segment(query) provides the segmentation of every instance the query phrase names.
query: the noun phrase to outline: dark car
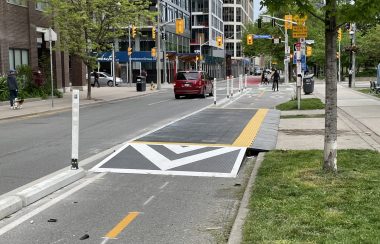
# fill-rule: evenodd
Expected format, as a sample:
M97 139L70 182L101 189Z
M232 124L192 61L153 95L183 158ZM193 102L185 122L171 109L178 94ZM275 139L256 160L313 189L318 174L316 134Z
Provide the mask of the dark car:
M176 75L174 82L174 90L175 98L178 99L182 96L193 95L199 95L203 98L205 98L206 94L213 96L213 84L212 79L206 72L202 71L179 71Z

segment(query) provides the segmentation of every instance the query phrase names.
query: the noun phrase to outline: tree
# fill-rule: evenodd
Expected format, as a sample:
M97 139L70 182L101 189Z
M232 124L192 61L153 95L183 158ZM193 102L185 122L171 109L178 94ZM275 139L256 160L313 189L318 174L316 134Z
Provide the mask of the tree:
M332 0L321 1L315 0L262 0L261 4L268 7L269 11L274 11L277 9L288 9L297 6L300 13L313 16L324 24L326 77L325 120L324 158L323 171L337 173L337 75L336 55L337 45L337 29L346 22L367 23L371 23L375 22L379 19L380 7L377 1L357 0L356 1Z
M154 13L148 10L150 3L148 0L135 0L137 1L126 0L50 0L50 8L48 12L53 18L53 25L59 32L60 39L58 48L69 51L70 54L80 58L87 67L87 73L88 77L87 84L88 88L87 99L91 99L91 87L90 74L96 63L96 53L103 50L110 48L110 41L125 34L125 30L132 24L137 25L143 24L153 19Z

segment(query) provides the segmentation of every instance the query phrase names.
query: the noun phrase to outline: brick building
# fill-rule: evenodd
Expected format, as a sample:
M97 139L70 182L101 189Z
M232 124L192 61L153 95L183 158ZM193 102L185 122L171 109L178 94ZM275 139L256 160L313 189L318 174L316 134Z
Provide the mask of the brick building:
M0 74L6 74L9 69L14 69L19 65L25 64L31 66L34 71L50 72L49 57L49 43L44 40L44 32L49 26L49 19L44 12L46 4L42 1L30 0L0 0ZM54 86L60 90L70 86L70 80L73 85L80 86L84 85L85 80L83 79L85 71L82 65L73 65L76 70L70 70L70 58L68 54L60 51L53 51L53 62Z

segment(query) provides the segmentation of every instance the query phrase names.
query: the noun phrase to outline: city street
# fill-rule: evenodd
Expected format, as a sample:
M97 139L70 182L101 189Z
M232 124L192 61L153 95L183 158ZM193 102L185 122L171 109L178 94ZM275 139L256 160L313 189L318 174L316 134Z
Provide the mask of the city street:
M236 178L224 178L171 175L97 173L88 172L86 177L25 208L0 222L0 242L9 243L21 243L33 239L33 243L81 243L80 237L88 237L89 243L216 243L229 237L226 231L232 225L244 184L254 164L254 158L245 158ZM214 98L210 97L205 99L195 98L175 100L171 89L152 95L82 108L80 115L80 154L84 158L100 154L99 158L85 165L84 169L89 169L106 156L102 151L160 127L172 121L212 104ZM70 157L70 113L65 112L46 116L20 119L13 121L2 122L1 126L8 129L1 131L3 137L11 138L12 133L19 136L12 139L13 147L9 145L2 153L4 157L18 163L6 164L5 171L1 170L2 174L12 176L12 183L4 184L3 193L68 165ZM236 92L232 100L220 104L220 108L235 109L271 108L276 104L288 100L292 93L292 87L280 86L280 92L272 92L270 86L252 86L239 97ZM26 134L31 142L38 139L39 143L29 143L17 150L10 150L24 139ZM22 133L17 131L17 123L27 127ZM33 161L28 160L31 154L40 155ZM223 86L219 86L218 93L222 94ZM218 98L225 97L218 94Z

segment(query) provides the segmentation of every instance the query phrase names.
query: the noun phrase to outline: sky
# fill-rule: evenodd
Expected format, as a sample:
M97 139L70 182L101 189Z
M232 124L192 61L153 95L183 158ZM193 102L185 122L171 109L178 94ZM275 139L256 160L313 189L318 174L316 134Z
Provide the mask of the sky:
M257 18L258 19L259 12L260 6L260 0L253 0L254 6L254 22ZM265 10L263 7L262 13L263 11L264 10Z

